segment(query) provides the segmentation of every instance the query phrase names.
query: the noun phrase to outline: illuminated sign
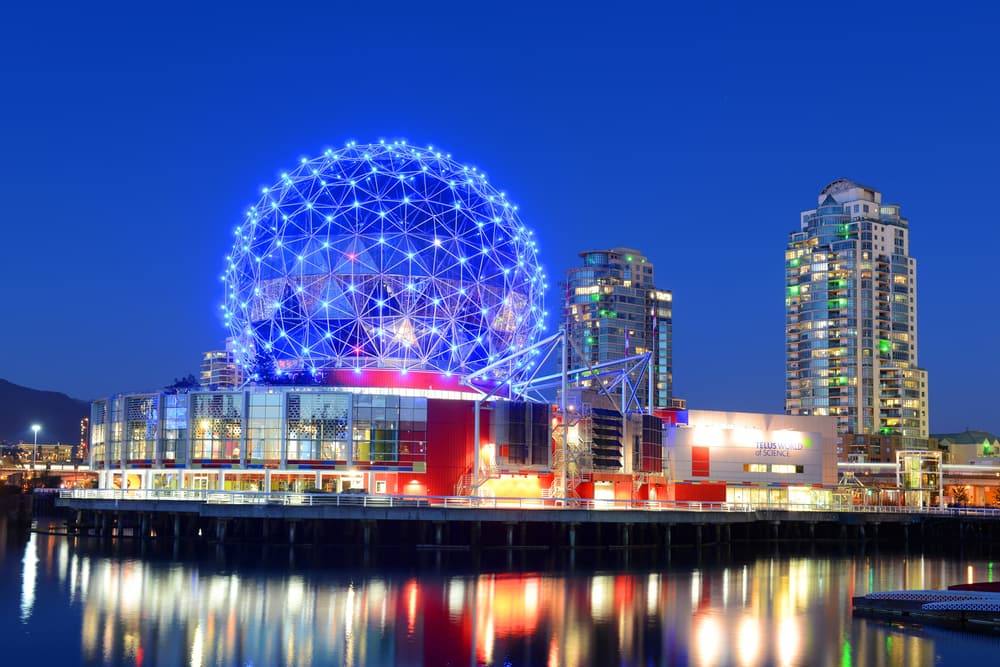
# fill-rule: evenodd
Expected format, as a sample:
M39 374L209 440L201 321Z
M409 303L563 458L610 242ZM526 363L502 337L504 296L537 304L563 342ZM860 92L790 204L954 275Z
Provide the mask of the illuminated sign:
M774 456L789 457L791 452L802 450L804 447L803 443L799 442L757 441L755 444L755 456Z

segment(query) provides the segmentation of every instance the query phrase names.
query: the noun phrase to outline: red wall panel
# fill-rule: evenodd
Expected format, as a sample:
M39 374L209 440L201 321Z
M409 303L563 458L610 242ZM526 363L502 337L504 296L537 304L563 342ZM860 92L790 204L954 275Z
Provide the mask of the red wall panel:
M690 484L674 484L674 500L679 501L720 502L725 502L726 498L726 486L725 482L706 482L708 483Z
M439 399L428 399L427 426L427 471L425 476L428 495L453 495L457 484L463 474L470 472L474 457L473 443L474 435L474 402ZM480 443L484 444L490 442L490 411L482 408L480 416Z
M694 446L691 448L692 456L692 476L697 477L706 477L710 476L710 447L703 447Z

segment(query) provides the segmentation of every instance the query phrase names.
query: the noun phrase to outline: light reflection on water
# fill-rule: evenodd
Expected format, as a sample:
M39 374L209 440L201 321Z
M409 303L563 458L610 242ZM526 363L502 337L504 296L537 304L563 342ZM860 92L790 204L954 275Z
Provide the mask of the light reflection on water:
M0 545L0 563L6 573L17 567L19 603L3 605L15 618L0 617L6 628L19 623L22 631L8 646L16 659L37 659L41 650L53 663L98 665L400 665L591 665L595 664L714 665L929 665L995 655L1000 643L991 637L892 626L851 617L850 598L873 590L942 587L973 577L980 581L992 577L992 565L986 561L875 554L835 557L762 557L639 571L473 573L322 569L230 569L211 563L115 557L60 536L33 534L25 543ZM63 628L58 642L47 641L52 626ZM8 603L12 580L0 586Z

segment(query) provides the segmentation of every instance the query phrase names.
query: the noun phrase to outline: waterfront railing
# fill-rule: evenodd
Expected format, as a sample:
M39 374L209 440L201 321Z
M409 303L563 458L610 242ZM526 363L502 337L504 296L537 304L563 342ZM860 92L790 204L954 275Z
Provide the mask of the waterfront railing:
M423 496L376 494L237 491L192 489L65 489L60 491L60 498L86 500L192 502L215 504L360 507L383 508L401 507L406 508L431 507L456 508L558 510L572 509L603 510L717 512L751 512L771 510L806 512L839 512L952 515L992 517L1000 518L1000 508L833 504L759 503L741 503L690 501L515 497L449 496Z

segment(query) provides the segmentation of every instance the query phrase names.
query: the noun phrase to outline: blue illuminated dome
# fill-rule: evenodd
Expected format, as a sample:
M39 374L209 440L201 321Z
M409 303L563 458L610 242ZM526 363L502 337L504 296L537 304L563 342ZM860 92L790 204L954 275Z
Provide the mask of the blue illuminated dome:
M544 329L543 296L546 278L538 261L534 236L519 220L516 208L478 170L454 162L449 155L400 142L359 145L354 143L302 162L268 189L235 231L236 239L223 277L226 287L224 314L243 364L253 371L264 362L289 373L351 368L382 368L468 374L535 342ZM517 378L525 371L526 363L497 370L496 376Z

